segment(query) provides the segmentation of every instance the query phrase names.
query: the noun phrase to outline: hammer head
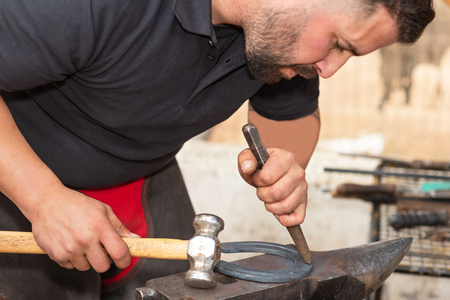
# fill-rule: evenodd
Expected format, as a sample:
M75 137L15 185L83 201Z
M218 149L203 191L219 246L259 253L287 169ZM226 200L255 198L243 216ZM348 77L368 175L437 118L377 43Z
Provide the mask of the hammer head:
M207 214L198 214L193 221L193 225L196 231L195 236L189 240L187 254L190 265L190 269L186 272L184 281L187 286L206 289L215 287L217 280L213 270L216 265L220 260L221 250L221 245L217 236L219 232L223 230L224 226L223 220L218 216Z

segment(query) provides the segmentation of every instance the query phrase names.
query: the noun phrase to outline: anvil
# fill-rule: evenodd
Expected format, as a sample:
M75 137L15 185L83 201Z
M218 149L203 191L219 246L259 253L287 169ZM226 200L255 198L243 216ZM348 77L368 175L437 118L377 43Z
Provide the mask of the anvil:
M381 286L384 281L390 276L406 254L412 242L412 238L398 238L350 248L328 251L312 251L313 263L312 272L306 277L296 281L284 283L261 283L238 279L217 273L218 283L215 289L205 290L186 287L183 282L184 273L158 278L147 281L146 286L136 290L135 296L137 300L220 300L230 299L239 300L255 299L278 300L282 299L321 300L327 299L346 300L359 300L365 298ZM265 254L233 262L238 265L264 270L278 270L290 267L290 261L278 256Z

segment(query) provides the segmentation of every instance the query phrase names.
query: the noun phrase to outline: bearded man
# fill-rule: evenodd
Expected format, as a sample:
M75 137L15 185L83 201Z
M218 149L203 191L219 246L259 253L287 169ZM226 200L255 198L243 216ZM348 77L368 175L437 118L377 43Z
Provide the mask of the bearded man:
M228 118L249 98L251 107L249 118L259 129L271 156L263 170L255 174L256 162L250 151L245 150L238 156L239 170L244 180L255 187L266 208L285 226L301 224L305 217L307 190L304 171L317 141L320 125L318 110L318 76L329 78L352 56L364 55L396 42L411 43L417 40L434 15L431 0L354 0L342 1L320 0L87 0L3 0L0 12L0 121L0 230L33 231L34 237L49 256L0 254L0 299L129 299L136 288L151 278L185 270L185 263L132 259L122 237L167 237L187 239L193 235L190 224L194 213L174 157L184 142Z

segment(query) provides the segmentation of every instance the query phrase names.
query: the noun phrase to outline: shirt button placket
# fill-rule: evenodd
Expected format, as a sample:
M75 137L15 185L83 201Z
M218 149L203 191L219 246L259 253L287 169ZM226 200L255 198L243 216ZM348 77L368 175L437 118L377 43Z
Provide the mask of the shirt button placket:
M217 56L215 52L219 51L218 50L216 46L215 45L212 40L209 40L209 45L211 46L211 50L213 50L207 54L207 58L212 61L216 60Z

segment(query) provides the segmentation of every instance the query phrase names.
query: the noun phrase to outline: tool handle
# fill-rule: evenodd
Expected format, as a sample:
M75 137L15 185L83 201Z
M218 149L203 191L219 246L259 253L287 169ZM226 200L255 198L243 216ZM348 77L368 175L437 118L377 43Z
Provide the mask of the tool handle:
M261 170L263 166L269 158L269 156L263 144L258 131L256 127L253 124L249 123L242 128L242 130L245 138L248 144L250 149L257 160L258 165L257 168Z
M183 240L171 239L138 238L137 238L122 238L128 246L131 254L131 256L149 258L175 260L187 260L187 249L188 241ZM0 231L0 253L36 254L47 254L44 250L40 248L31 232L16 232Z
M397 192L396 184L390 184L368 185L363 185L348 183L338 185L335 191L333 191L333 196L337 197L340 196L348 197L352 196L369 195L395 196Z
M263 166L269 158L269 156L263 144L258 131L256 127L251 123L247 123L249 124L244 125L242 129L245 138L248 144L250 149L254 155L257 160L258 164L257 168L261 170ZM301 228L299 224L296 226L287 227L287 228L301 256L305 263L310 264L312 263L312 256Z
M418 211L435 211L446 210L450 215L450 204L449 202L437 201L431 201L427 199L426 200L412 199L399 199L397 202L397 209L399 212Z
M370 158L379 159L385 164L397 167L403 167L416 169L439 170L443 170L445 171L450 170L450 161L434 161L420 160L418 159L411 161L382 156L371 155L354 153L340 153L343 155L357 157Z
M417 160L413 160L411 163L411 167L417 169L437 170L442 170L446 171L450 170L450 162L444 161L431 161Z
M431 226L446 225L450 219L446 210L443 210L438 212L417 212L403 213L399 213L392 215L389 219L389 224L397 230L404 228L409 228L417 226Z

